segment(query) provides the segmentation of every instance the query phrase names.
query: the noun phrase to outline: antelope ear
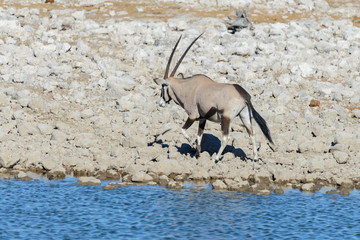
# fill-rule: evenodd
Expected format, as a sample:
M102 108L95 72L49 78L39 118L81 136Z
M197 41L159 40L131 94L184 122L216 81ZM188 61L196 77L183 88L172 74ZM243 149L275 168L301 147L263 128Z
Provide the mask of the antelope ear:
M158 85L168 85L170 84L166 81L162 79L156 78L152 80Z

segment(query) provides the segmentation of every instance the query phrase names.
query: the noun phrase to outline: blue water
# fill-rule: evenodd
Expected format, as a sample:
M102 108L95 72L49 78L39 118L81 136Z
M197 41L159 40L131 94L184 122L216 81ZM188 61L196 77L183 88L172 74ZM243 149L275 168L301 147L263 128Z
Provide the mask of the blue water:
M112 190L103 190L101 186L85 186L73 184L78 180L70 177L63 180L44 180L27 182L16 180L6 180L0 179L0 239L245 239L360 239L360 195L359 191L353 191L350 196L333 195L320 192L313 194L305 194L295 190L288 190L282 195L260 196L248 193L226 192L213 192L209 186L198 188L193 187L189 184L185 189L178 191L170 190L160 186L134 186Z

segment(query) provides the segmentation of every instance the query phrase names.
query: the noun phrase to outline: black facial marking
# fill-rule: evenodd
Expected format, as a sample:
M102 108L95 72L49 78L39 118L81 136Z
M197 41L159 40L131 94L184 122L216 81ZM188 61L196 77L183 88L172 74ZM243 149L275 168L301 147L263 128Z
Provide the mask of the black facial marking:
M161 98L168 104L171 100L171 96L170 98L168 87L166 90L167 97L165 94L165 87L168 85L163 84L161 90ZM167 98L169 99L166 99Z

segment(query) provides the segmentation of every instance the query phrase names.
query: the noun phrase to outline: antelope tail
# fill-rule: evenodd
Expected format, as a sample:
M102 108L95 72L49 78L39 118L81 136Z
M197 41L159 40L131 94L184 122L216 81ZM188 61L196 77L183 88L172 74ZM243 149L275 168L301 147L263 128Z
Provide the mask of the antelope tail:
M248 104L251 109L251 110L253 117L259 126L263 133L270 143L274 144L271 137L270 131L268 127L266 122L261 116L255 109L249 100Z

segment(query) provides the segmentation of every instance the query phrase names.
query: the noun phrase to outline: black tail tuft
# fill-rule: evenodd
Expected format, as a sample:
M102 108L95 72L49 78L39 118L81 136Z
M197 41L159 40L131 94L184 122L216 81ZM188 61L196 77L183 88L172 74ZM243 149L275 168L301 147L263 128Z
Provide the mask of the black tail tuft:
M251 109L253 116L263 133L269 141L269 142L273 144L272 137L271 139L270 131L268 127L266 122L254 108L250 102L249 105Z

